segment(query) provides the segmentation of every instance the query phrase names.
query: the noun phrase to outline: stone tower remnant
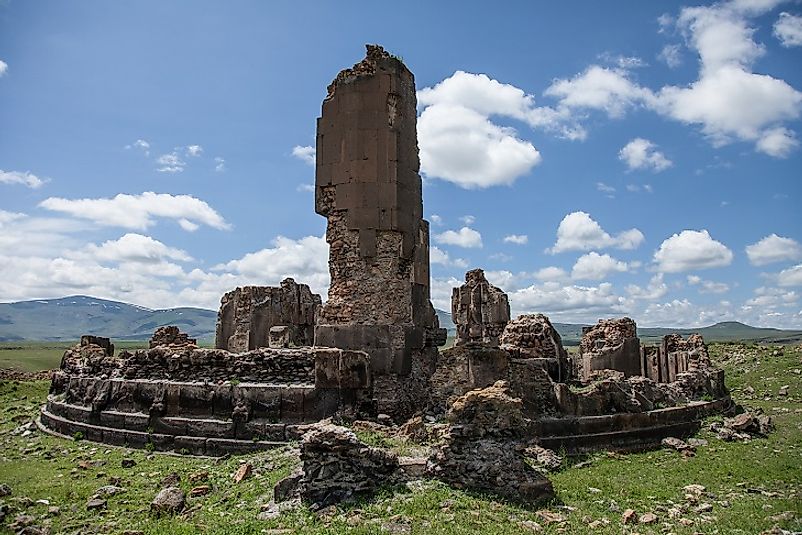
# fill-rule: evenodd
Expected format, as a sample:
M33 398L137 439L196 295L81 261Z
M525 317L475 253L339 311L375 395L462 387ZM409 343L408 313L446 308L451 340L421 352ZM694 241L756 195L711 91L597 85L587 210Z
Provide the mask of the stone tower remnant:
M222 298L217 321L215 347L237 353L264 347L270 347L271 329L280 326L287 327L281 331L280 344L284 346L313 346L315 314L321 303L320 296L312 293L307 284L298 284L291 278L285 278L279 287L257 286L239 287L225 294ZM276 330L272 338L276 339Z
M370 353L372 366L379 385L384 378L409 376L416 364L436 359L435 344L445 342L429 297L429 224L423 219L422 194L416 128L416 96L414 76L401 61L379 46L367 45L367 56L352 68L341 71L329 87L317 125L315 211L327 219L326 239L330 247L329 266L331 281L327 302L321 309L315 331L315 345L360 350ZM382 387L393 398L392 383Z
M600 370L616 370L624 373L626 377L641 375L641 352L640 341L637 337L637 329L636 324L631 318L625 317L618 319L600 320L595 326L583 327L580 345L580 354L583 379L588 380L592 377L593 373Z
M458 288L454 288L452 294L452 317L457 329L456 345L471 344L479 344L491 347L498 347L501 335L510 319L510 310L507 296L503 291L489 283L486 279L483 270L475 269L467 272L465 277L466 283Z

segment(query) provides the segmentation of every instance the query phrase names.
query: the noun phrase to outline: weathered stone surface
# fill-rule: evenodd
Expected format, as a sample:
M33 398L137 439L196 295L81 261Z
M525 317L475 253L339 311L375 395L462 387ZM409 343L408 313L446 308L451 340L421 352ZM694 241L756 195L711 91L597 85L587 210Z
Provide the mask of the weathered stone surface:
M315 314L322 302L320 296L312 293L307 284L297 284L291 277L282 281L280 287L254 286L239 287L223 296L218 314L215 347L233 352L243 352L263 347L270 347L270 333L272 326L286 326L285 339L280 347L313 345L314 337Z
M150 348L165 346L178 347L197 346L197 340L189 338L187 334L180 331L179 327L175 326L162 326L157 328L149 343Z
M83 347L92 345L101 347L105 351L106 355L110 357L114 355L114 344L112 344L109 338L102 337L91 335L82 335L80 341L79 345Z
M471 391L457 400L448 414L449 428L444 441L429 458L427 468L430 475L458 488L490 491L512 500L533 503L552 498L554 494L550 481L528 464L520 451L522 447L517 441L520 437L525 421L521 412L522 401L511 396L506 383L499 382L487 388Z
M302 471L278 482L274 491L275 500L279 501L290 498L297 494L305 501L317 508L324 507L347 499L355 495L368 494L374 491L381 485L391 482L399 466L397 456L387 451L370 447L359 441L354 433L346 428L327 423L311 425L304 435L301 444Z
M733 417L725 419L723 424L716 422L711 425L711 430L717 432L719 438L726 441L743 440L748 440L753 436L766 436L774 430L774 423L771 417L757 410L753 412L744 412Z
M113 357L113 345L106 339L90 336L82 336L80 343L66 350L61 360L60 369L72 375L101 375L111 373L119 364L120 360ZM94 340L106 344L106 347L90 342Z
M446 349L440 355L436 370L430 379L429 398L429 410L435 413L444 413L458 397L474 389L487 387L500 380L508 381L513 394L523 400L525 414L531 417L555 413L557 404L554 387L549 371L559 372L558 368L548 366L554 359L523 359L511 358L510 353L502 349L473 344L467 344Z
M318 121L315 210L327 219L326 239L329 245L329 266L331 281L327 302L321 309L315 332L315 345L367 351L377 380L379 410L402 419L425 397L425 385L434 353L432 345L445 341L429 298L429 225L422 217L422 197L416 131L416 95L413 75L400 60L386 53L381 47L369 45L366 58L352 68L342 71L330 86Z
M583 380L591 380L597 370L615 370L623 372L627 377L642 374L640 342L636 334L636 324L632 319L626 318L601 320L594 326L583 328L583 334L580 344L580 353L582 376Z
M546 370L550 377L555 381L567 381L571 376L573 367L567 353L562 344L561 337L546 316L541 314L528 314L522 315L508 323L501 337L501 348L508 352L513 358L530 361L527 365L536 365Z
M486 279L482 269L474 269L466 273L464 285L452 290L452 317L457 329L456 345L471 344L479 344L498 348L500 338L510 318L510 311L507 295L498 288L490 284Z
M501 347L512 354L517 358L528 358L567 359L568 355L562 344L561 337L551 323L548 317L542 314L524 314L506 324L500 339Z
M158 514L166 513L173 514L181 512L185 506L185 493L178 487L171 486L161 489L151 503L151 510Z

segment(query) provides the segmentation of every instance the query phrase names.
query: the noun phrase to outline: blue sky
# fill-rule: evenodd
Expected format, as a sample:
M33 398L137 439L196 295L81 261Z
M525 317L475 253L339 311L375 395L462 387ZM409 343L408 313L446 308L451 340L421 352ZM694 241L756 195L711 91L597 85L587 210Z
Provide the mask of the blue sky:
M743 0L722 3L616 2L509 3L501 7L481 2L413 2L399 5L317 2L65 2L5 0L0 13L0 302L85 294L157 308L182 305L216 308L223 292L241 284L274 284L289 274L325 295L328 282L325 220L314 213L311 191L316 117L327 86L339 70L363 58L365 43L380 43L403 59L416 76L425 214L432 224L432 298L438 308L448 309L450 290L470 267L483 267L489 279L509 293L513 312L544 312L557 321L589 321L628 314L642 325L695 326L736 319L756 325L802 328L802 218L800 214L802 155L802 4L793 1Z

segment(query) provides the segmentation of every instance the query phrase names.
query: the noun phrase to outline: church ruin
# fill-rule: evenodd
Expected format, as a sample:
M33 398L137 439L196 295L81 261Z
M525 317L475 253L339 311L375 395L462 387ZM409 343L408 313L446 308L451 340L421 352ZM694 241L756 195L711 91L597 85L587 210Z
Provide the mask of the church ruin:
M440 351L447 339L430 300L429 225L424 219L416 131L416 98L414 77L401 60L370 44L365 59L339 73L329 87L317 125L315 211L326 218L331 282L326 302L306 285L287 278L277 287L247 286L227 292L221 300L214 348L202 348L176 328L159 328L148 349L115 354L109 339L88 336L65 354L39 421L44 429L66 436L79 432L88 440L183 453L214 455L267 448L302 436L304 425L331 417L378 419L398 423L424 414L436 421L450 414L451 432L430 463L430 474L458 485L491 485L500 467L478 474L468 467L464 451L498 451L509 440L573 452L654 447L666 436L686 436L696 430L702 417L730 407L722 371L712 368L702 337L665 336L659 347L641 346L633 319L604 320L584 330L579 355L568 355L551 321L540 313L511 318L507 294L487 281L481 268L467 272L465 284L453 290L451 309L457 331L455 346ZM522 460L510 453L502 458L515 467L522 486L534 484ZM508 409L516 416L497 430L480 427ZM537 479L534 488L546 493L551 486ZM501 495L515 493L505 486Z

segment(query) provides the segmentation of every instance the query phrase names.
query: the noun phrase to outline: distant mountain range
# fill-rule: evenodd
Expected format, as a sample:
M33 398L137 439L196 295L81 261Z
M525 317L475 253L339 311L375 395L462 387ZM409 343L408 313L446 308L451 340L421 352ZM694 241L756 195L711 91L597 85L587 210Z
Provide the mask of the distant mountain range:
M695 333L701 334L706 341L750 341L764 343L796 343L802 341L802 330L785 330L770 328L758 328L735 321L731 322L721 322L710 326L698 328L670 328L656 327L638 328L638 335L644 342L653 343L667 334L676 333L686 336ZM564 345L578 345L582 335L582 328L589 324L552 323L560 335ZM452 336L456 330L449 311L436 310L440 322L440 326L446 328Z
M11 341L34 340L38 341L75 340L83 334L93 334L119 340L140 340L149 338L157 327L165 325L176 325L193 337L209 340L214 338L217 313L210 310L186 307L160 310L154 310L136 305L84 296L71 296L62 298L0 304L0 341Z
M63 298L27 301L12 303L0 303L0 342L27 341L50 341L77 340L83 333L109 337L116 340L144 340L149 338L157 327L167 325L177 325L191 336L203 341L214 340L217 312L210 310L187 307L157 310L119 302L84 296L72 296ZM644 341L653 342L666 334L674 332L685 335L693 333L701 333L706 341L722 341L741 340L768 343L793 343L802 341L802 330L786 330L753 327L737 322L722 322L711 326L695 329L649 328L638 328L638 334ZM581 337L582 324L553 323L565 345L577 345ZM437 310L441 327L446 328L452 336L456 331L449 312Z

